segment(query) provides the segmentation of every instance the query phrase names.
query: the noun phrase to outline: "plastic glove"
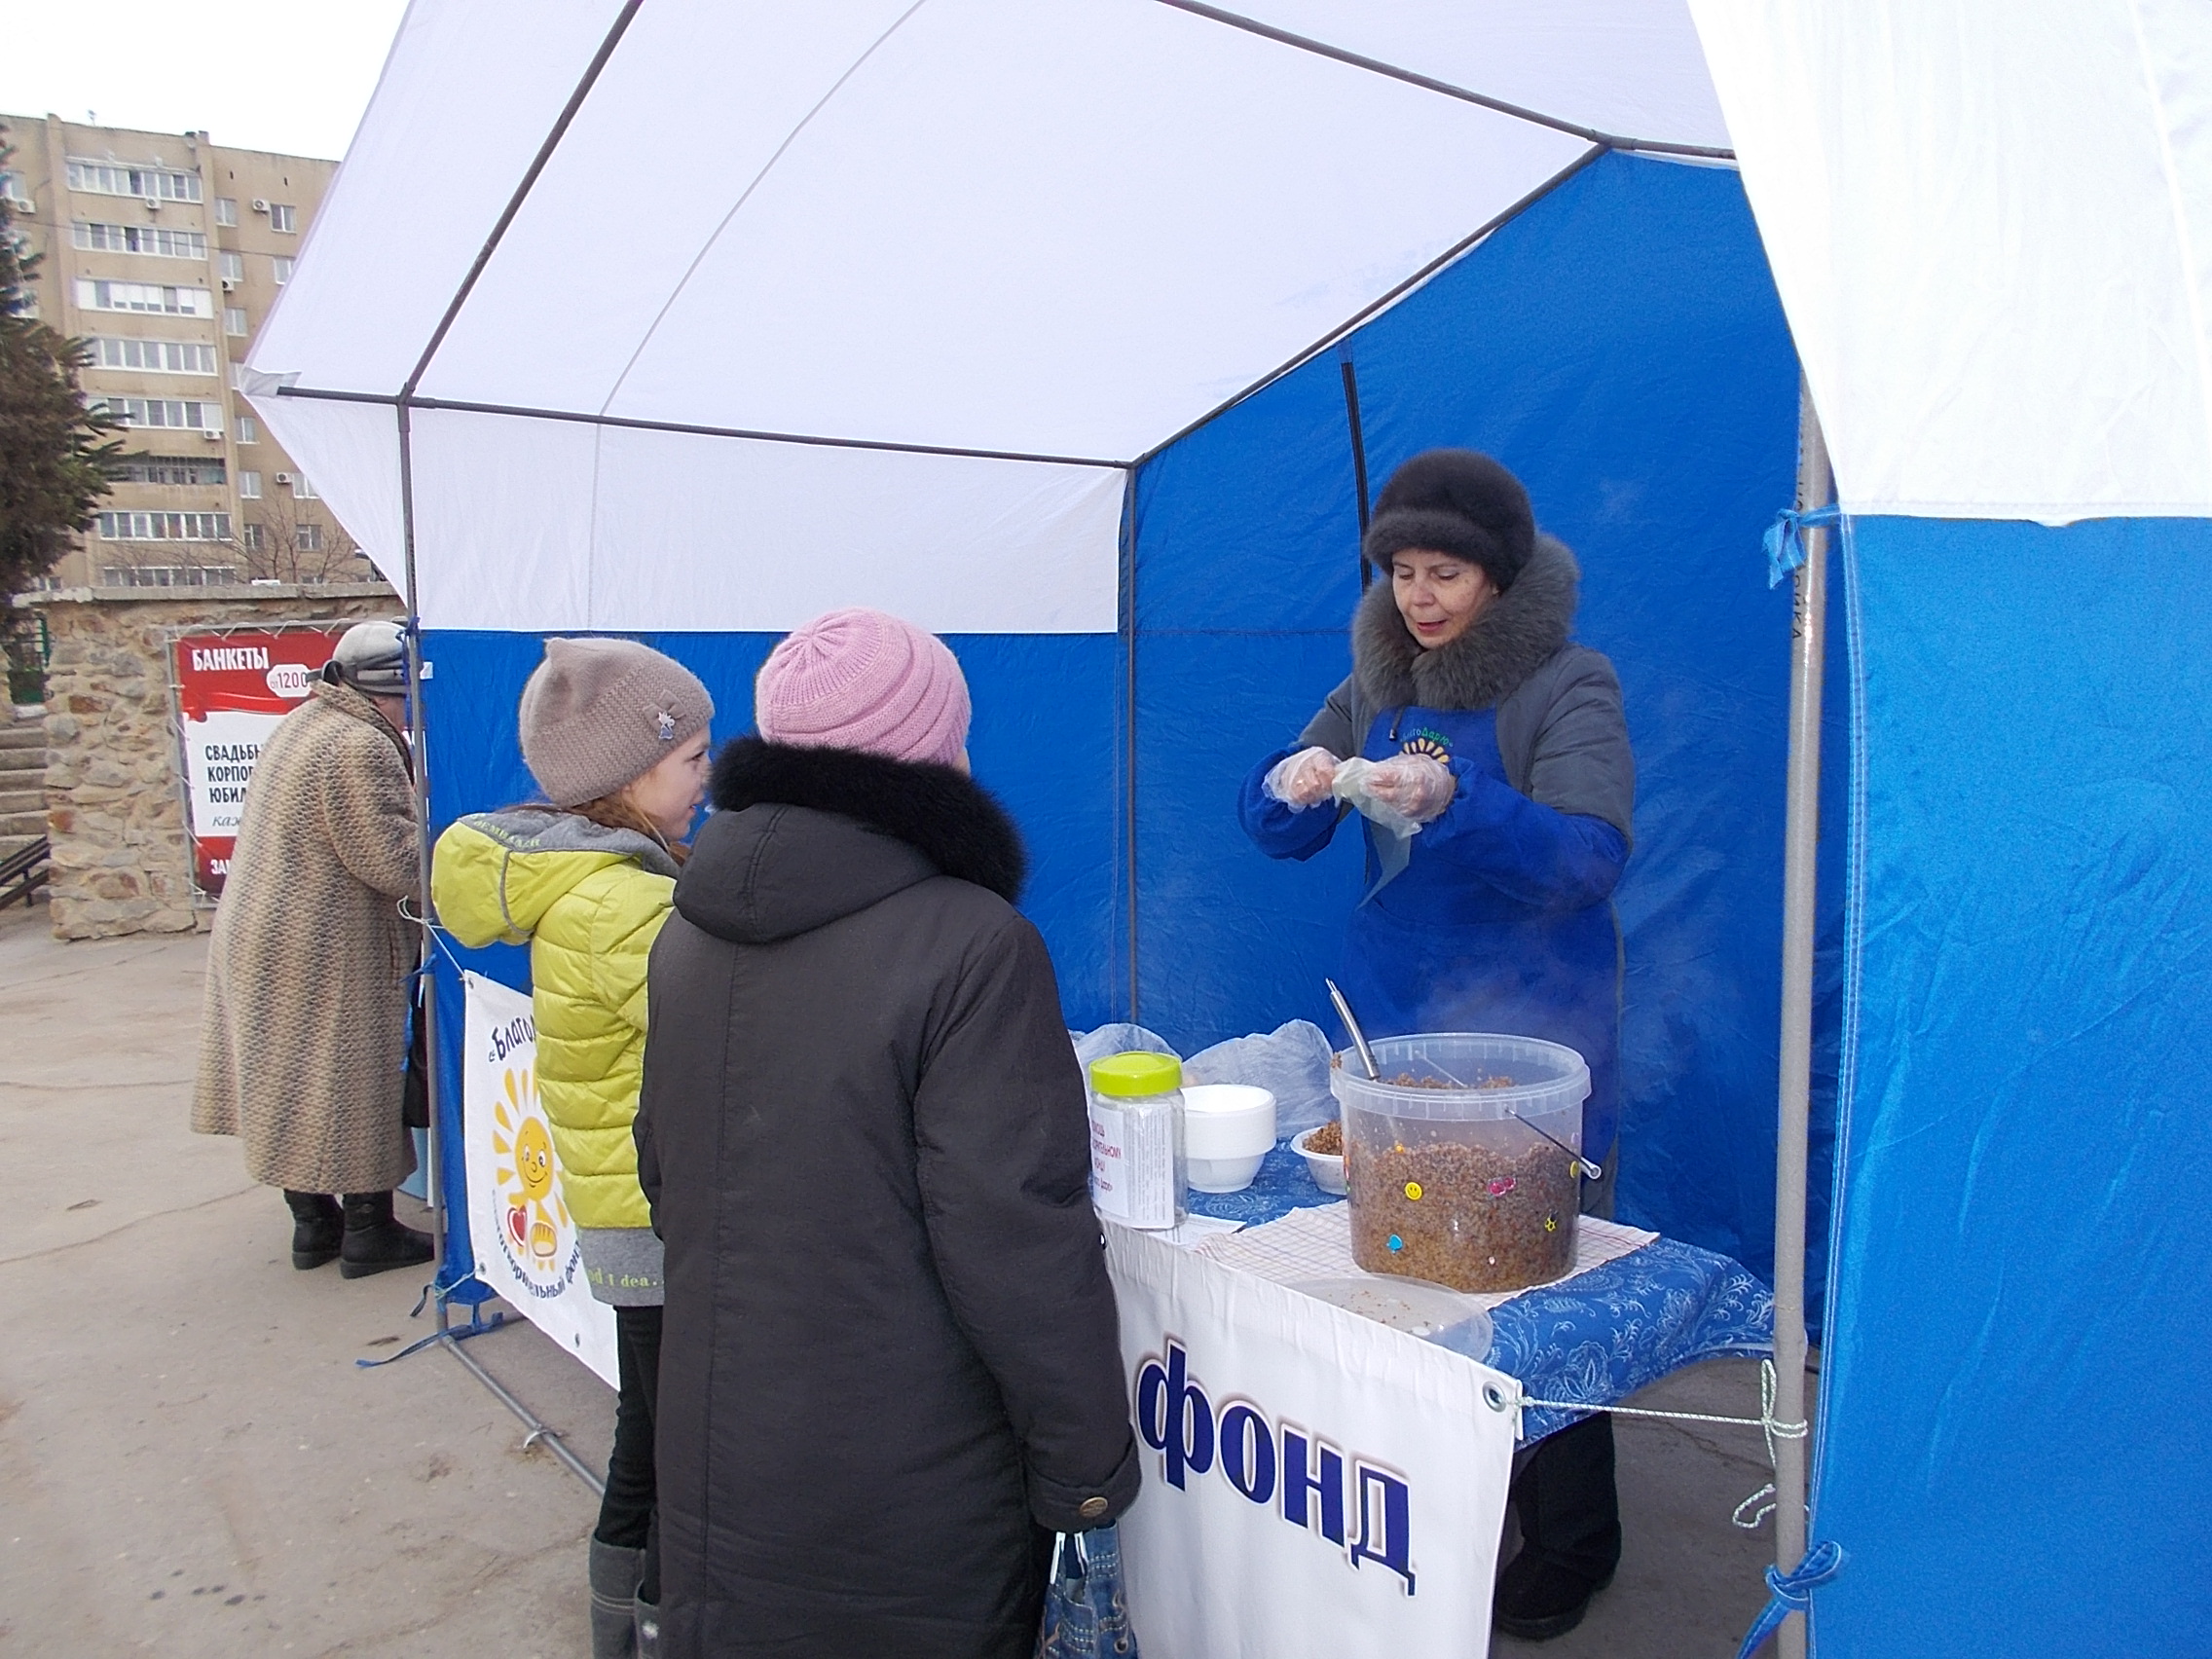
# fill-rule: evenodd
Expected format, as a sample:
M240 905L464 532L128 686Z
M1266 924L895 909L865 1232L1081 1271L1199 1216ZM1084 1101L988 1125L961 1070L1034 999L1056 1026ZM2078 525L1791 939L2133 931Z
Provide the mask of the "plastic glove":
M1448 766L1427 756L1403 754L1373 765L1362 783L1367 793L1416 825L1424 824L1441 815L1450 805L1456 792L1456 779Z
M1335 797L1365 817L1389 835L1402 853L1405 841L1422 827L1368 789L1367 781L1379 764L1362 757L1352 757L1336 767L1331 790Z
M1338 760L1328 749L1316 746L1306 749L1283 759L1272 768L1263 782L1263 791L1269 796L1300 810L1311 808L1330 798Z

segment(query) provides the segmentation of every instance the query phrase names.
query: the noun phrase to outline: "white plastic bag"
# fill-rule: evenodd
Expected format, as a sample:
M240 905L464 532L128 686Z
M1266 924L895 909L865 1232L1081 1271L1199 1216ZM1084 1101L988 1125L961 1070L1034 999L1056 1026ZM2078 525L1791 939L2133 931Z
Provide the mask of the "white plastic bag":
M1191 1084L1230 1083L1251 1085L1269 1089L1276 1099L1276 1135L1282 1139L1336 1118L1336 1105L1329 1087L1332 1052L1324 1033L1309 1021L1292 1020L1271 1033L1245 1036L1222 1042L1191 1057L1184 1065L1185 1081Z

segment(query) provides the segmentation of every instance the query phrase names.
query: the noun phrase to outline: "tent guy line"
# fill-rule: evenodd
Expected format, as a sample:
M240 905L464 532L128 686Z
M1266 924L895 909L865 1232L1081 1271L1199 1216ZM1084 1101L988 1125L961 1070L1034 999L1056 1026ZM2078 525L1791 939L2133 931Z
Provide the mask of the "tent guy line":
M1308 37L1196 0L1155 0L1160 4L1267 40L1520 120L1589 140L1602 148L1734 161L1734 149L1641 139L1609 132L1548 115Z

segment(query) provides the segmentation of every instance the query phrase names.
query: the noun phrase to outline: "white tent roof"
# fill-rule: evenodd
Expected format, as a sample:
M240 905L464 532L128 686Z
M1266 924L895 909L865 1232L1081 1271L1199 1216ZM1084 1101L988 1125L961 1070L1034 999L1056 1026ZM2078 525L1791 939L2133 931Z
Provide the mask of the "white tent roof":
M252 369L318 397L253 392L270 424L387 571L400 556L395 402L408 395L423 615L439 627L781 628L860 594L944 631L1097 631L1114 627L1125 466L1387 301L1601 145L1712 151L1738 134L1748 181L1853 508L2043 516L2212 508L2203 305L2212 163L2203 14L2163 0L2042 0L1985 23L1972 4L1896 4L1877 29L1862 6L1693 0L1705 42L1676 0L1268 0L1232 15L1177 0L852 0L806 8L753 0L417 0L292 282L253 347Z

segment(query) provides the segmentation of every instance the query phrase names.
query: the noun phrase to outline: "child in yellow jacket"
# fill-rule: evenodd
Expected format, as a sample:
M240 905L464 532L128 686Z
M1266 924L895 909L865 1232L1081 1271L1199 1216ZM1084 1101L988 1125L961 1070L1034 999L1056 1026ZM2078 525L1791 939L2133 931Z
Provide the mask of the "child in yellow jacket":
M595 1297L615 1309L620 1375L615 1437L590 1560L594 1659L650 1650L659 1575L653 1546L653 1418L663 1297L662 1254L638 1179L634 1135L645 1032L647 954L667 916L693 817L705 792L713 701L698 679L674 660L636 642L614 639L552 639L522 695L520 721L523 756L548 803L468 816L449 827L435 847L431 892L444 927L469 947L499 941L530 944L539 1089L553 1132L565 1204L575 1221L586 1278Z

